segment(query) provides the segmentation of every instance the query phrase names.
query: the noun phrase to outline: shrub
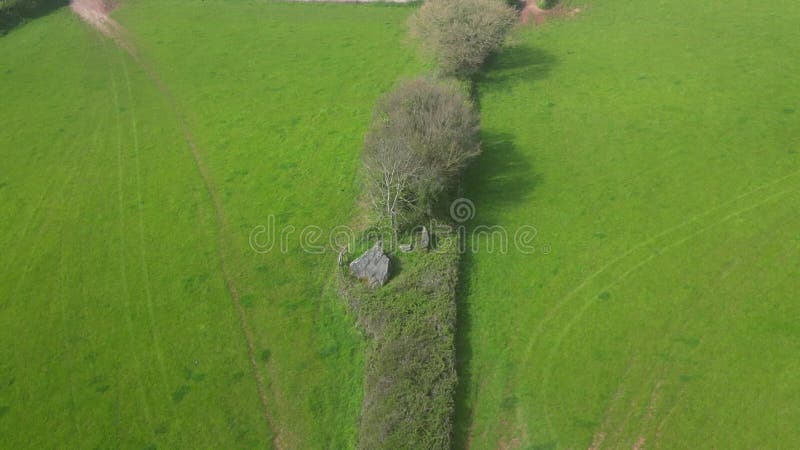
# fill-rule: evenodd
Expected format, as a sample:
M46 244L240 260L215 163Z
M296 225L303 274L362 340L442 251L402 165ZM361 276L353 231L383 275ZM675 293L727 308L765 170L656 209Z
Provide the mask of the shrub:
M515 21L516 11L502 0L428 0L411 19L412 33L421 40L423 47L437 58L441 70L444 74L467 77L477 72L488 55L502 48L507 33Z
M452 186L468 163L480 153L478 116L471 103L453 83L437 82L427 78L419 78L404 82L379 100L375 110L372 124L365 139L363 161L366 196L378 214L390 218L393 228L399 228L431 214L432 207L441 192Z

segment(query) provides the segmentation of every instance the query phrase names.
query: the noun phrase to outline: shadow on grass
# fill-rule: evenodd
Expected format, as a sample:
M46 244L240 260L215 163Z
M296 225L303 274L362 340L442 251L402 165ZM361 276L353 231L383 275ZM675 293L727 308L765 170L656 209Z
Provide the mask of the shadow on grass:
M478 86L478 91L485 92L505 91L511 89L515 84L527 83L547 78L553 68L558 62L557 58L552 54L544 50L524 44L505 49L500 53L493 55L487 60L483 71L479 73L475 80Z
M0 37L4 36L16 27L29 21L49 14L56 10L69 4L69 0L21 0L14 4L0 9Z
M461 256L458 284L456 292L457 316L457 323L455 340L456 350L456 369L458 377L455 398L455 414L453 426L453 432L452 449L465 449L469 440L474 414L474 402L477 392L473 392L471 384L473 379L472 368L470 364L472 356L472 347L469 341L469 337L471 333L471 319L468 308L467 297L469 290L469 275L472 269L473 261L471 252L467 252Z
M475 219L467 224L467 240L475 227L501 225L497 214L501 211L507 211L525 200L541 181L541 177L534 172L528 159L515 147L513 134L483 133L484 148L481 156L472 165L465 177L469 182L464 185L466 197L474 202L476 214ZM470 275L473 269L475 255L469 250L471 243L467 242L467 251L462 254L459 270L459 282L456 292L457 316L456 345L456 365L458 376L458 385L456 389L453 446L454 450L466 448L473 422L474 407L479 387L473 385L472 348L470 337L472 333L468 297L470 290Z
M505 212L517 205L523 203L541 181L541 176L535 173L529 158L516 147L514 134L483 131L483 152L466 173L464 187L465 194L475 205L476 215L469 228L481 225L499 225L499 212ZM452 448L457 449L466 448L469 441L474 418L474 408L480 387L474 385L472 361L473 351L470 339L472 331L472 320L467 299L470 291L470 275L473 271L475 255L468 251L462 255L459 271L459 283L456 294L457 309L456 360L458 379L455 401ZM530 82L546 78L557 61L554 56L544 51L528 46L517 46L491 58L487 63L485 71L476 80L479 93L508 91L516 84ZM480 109L480 97L476 96L476 103Z
M481 225L499 225L499 213L506 213L519 204L523 204L534 190L542 181L542 177L534 171L529 156L521 152L515 143L514 134L490 132L484 131L482 135L482 153L466 173L464 187L465 194L475 205L476 214L474 220L466 224L471 228Z

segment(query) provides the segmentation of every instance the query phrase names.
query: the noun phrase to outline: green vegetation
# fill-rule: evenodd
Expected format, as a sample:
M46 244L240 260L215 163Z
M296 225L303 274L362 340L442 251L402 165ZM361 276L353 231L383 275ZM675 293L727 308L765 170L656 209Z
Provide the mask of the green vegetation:
M550 9L552 8L557 4L560 2L557 0L538 0L538 6L544 9Z
M359 156L375 102L398 81L430 70L403 43L412 8L405 6L304 4L218 0L135 0L115 11L135 58L62 8L10 15L20 0L0 0L0 34L32 17L37 18L0 37L0 158L0 342L0 432L3 448L152 448L448 448L532 448L793 448L800 442L800 326L800 215L800 59L800 3L782 0L755 8L748 1L639 3L631 0L589 2L575 18L550 11L544 27L517 29L514 43L476 75L484 151L463 179L464 194L478 206L472 227L537 228L535 254L485 252L457 254L457 236L439 231L436 251L394 255L394 278L381 290L370 290L351 279L332 275L336 253L309 254L299 245L302 226L326 229L353 221L353 201L361 192ZM469 79L500 41L490 38L477 54L462 52L473 28L457 21L455 30L427 34L443 71ZM256 252L251 246L252 231L274 218L278 234L292 225L287 251Z
M330 274L336 256L305 254L298 246L298 230L305 225L328 227L349 221L351 202L359 188L356 176L362 141L375 100L401 77L422 70L411 49L399 46L411 8L196 0L127 2L113 15L127 30L140 55L140 64L63 9L31 22L0 39L1 150L5 168L0 174L0 261L0 389L0 432L5 447L262 447L277 435L283 448L353 447L362 393L362 342L336 293ZM297 226L286 253L256 254L247 243L250 231L274 214L277 226ZM222 255L253 340L252 356L220 265ZM264 382L268 426L250 359L251 355ZM202 179L185 134L189 133L208 175ZM207 189L219 197L221 220Z
M423 49L435 57L443 75L468 79L479 71L486 58L503 46L508 32L516 20L516 10L501 0L429 0L424 3L410 21L413 35L419 39Z
M459 305L459 391L456 445L461 448L469 439L472 448L588 448L594 441L606 448L629 448L641 440L647 448L785 448L800 443L800 366L798 362L800 264L800 126L800 60L793 57L800 49L800 4L781 0L759 9L744 1L698 3L684 0L661 3L626 1L591 2L584 12L571 19L554 19L541 28L519 30L515 46L496 58L479 84L484 150L467 179L466 194L478 208L474 224L499 225L511 230L528 223L538 229L535 255L484 253L465 255L463 300Z
M378 101L371 126L365 139L363 162L363 174L366 196L377 219L388 219L395 230L409 226L413 227L430 219L442 193L454 189L467 165L480 153L479 132L479 118L472 104L460 90L458 84L423 77L404 81Z
M375 222L365 231L361 244L372 248L375 234L392 236L378 241L383 249L389 249L395 279L387 286L374 291L377 283L371 282L369 287L350 276L341 276L340 291L358 317L358 322L369 337L365 363L364 399L360 419L358 447L362 449L450 449L452 444L455 388L457 384L455 365L456 292L460 255L459 236L442 217L449 210L440 207L443 194L453 194L467 165L480 154L479 116L464 92L474 92L470 80L443 80L422 77L402 82L378 101L371 126L365 139L363 161L364 196L368 207L366 220ZM514 12L499 0L486 0L450 2L441 0L424 4L412 20L415 34L436 56L442 74L466 77L476 72L490 53L499 49L513 20ZM398 234L407 233L406 240L413 239L416 231L421 231L423 244L411 243L415 254L392 252L399 244ZM430 252L431 234L419 222L427 222L433 229L434 248Z
M437 235L436 250L393 254L394 273L389 283L380 289L372 289L348 275L341 276L341 293L357 316L359 325L369 337L365 359L364 401L360 420L358 449L450 449L456 381L454 336L456 314L455 293L459 255L457 234L444 232L447 227L435 227L443 231ZM371 245L372 239L367 239L362 247Z

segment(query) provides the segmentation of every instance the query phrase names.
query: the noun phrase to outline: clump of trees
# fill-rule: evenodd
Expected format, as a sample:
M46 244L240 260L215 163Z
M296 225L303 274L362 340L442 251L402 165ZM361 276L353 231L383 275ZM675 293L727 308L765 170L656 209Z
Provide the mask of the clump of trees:
M393 229L400 229L432 214L433 207L442 192L453 186L468 163L480 153L479 130L479 119L472 104L455 83L440 82L429 78L419 78L403 82L379 100L374 112L372 124L365 139L363 158L365 193L370 203L378 214L389 219Z
M466 78L477 72L487 56L501 48L508 32L516 18L516 10L505 1L501 0L427 0L411 19L412 33L420 40L424 48L435 56L443 74Z

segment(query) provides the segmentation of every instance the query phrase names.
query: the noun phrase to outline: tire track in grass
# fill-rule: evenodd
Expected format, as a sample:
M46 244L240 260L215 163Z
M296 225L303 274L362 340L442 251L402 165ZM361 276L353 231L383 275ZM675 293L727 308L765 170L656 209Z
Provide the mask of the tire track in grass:
M119 257L120 273L122 283L126 323L134 361L140 376L136 377L139 386L140 398L149 430L153 430L153 424L144 386L141 379L142 369L142 364L135 346L136 341L133 331L133 325L127 272L126 255L127 244L124 221L123 171L122 156L122 133L119 106L119 95L117 85L109 66L109 74L113 89L116 113L117 145L117 180L118 222L120 243L119 248L120 253Z
M141 190L141 170L139 137L134 100L131 84L126 62L122 56L120 59L126 84L131 118L131 127L133 138L133 144L135 160L135 169L138 221L141 272L144 282L146 302L150 327L150 332L159 366L165 396L169 399L169 386L157 324L155 317L152 296L144 233L143 202ZM179 430L181 427L180 417L174 404L170 402L174 420ZM119 121L120 105L118 95L115 91L115 102ZM119 143L121 147L121 136Z
M43 205L45 200L49 195L56 183L58 177L51 174L49 177L50 181L44 190L31 211L27 219L23 223L21 230L14 232L10 232L7 234L3 244L3 248L9 248L12 242L22 243L28 235L31 225L38 215ZM16 256L22 252L18 245L17 250L14 254ZM17 260L13 257L8 260Z
M58 273L59 293L59 306L61 319L62 339L64 346L62 354L67 355L69 351L74 349L69 343L67 336L70 329L69 325L77 326L69 320L67 311L73 309L68 307L70 296L65 295L66 278L65 267L74 267L66 262L64 250L66 239L63 232L64 228L60 226ZM75 185L73 175L80 170L81 165L85 163L87 156L85 152L79 152L80 159L73 158L74 167L67 179L60 187L59 206L63 208L59 210L58 217L65 217L73 207L77 210L74 218L80 217L81 204L74 202L68 202L70 196L66 194L68 187L74 189ZM82 435L77 414L77 397L75 383L75 371L68 369L68 379L70 394L70 418L73 425L75 438L80 442ZM104 127L102 121L98 121L94 131L92 148L96 149L99 144L99 137ZM81 291L84 304L89 304L85 288ZM65 222L72 222L72 218L66 217ZM79 262L74 266L80 266ZM79 447L85 447L82 443ZM95 371L93 366L91 372Z
M23 247L17 246L18 250L11 260L21 260L27 262L12 291L11 298L18 298L20 289L34 264L33 260L38 251L39 246L43 240L41 237L47 228L48 222L44 220L38 232L38 236L34 241L33 245L29 247ZM51 172L49 178L52 179L42 194L29 217L25 222L21 234L15 233L10 233L14 240L23 244L30 230L32 223L40 216L45 202L50 196L51 191L56 184L59 177ZM75 171L70 171L63 182L59 185L62 192L64 187L70 183L75 175ZM92 138L93 146L97 146L101 129L97 126ZM29 256L25 258L17 258L24 248L30 248Z
M217 246L221 272L234 309L238 316L240 328L244 338L253 375L256 382L258 394L268 428L273 436L273 443L276 448L282 449L279 433L269 409L269 403L267 397L266 384L258 364L256 356L255 340L248 322L246 312L241 304L240 295L233 280L227 253L230 244L226 238L230 233L230 229L219 194L197 144L194 135L188 125L188 121L168 87L160 78L154 68L136 55L131 53L133 57L148 74L170 106L180 126L184 139L188 146L195 166L203 182L206 191L213 208L217 231Z
M663 430L666 423L674 413L685 398L686 391L686 387L684 386L679 388L671 404L665 404L666 409L666 413L662 415L661 419L656 422L655 404L658 399L651 394L651 401L648 407L648 411L646 419L642 425L642 430L639 434L639 439L631 446L635 448L641 448L646 444L658 447ZM656 383L666 384L666 376L667 368L664 362L659 364L661 375L655 378ZM595 434L595 438L600 437L598 444L602 444L603 439L607 436L603 429L608 428L605 423ZM691 355L699 352L705 341L701 339L699 345L692 349L688 354ZM688 322L684 321L677 329L685 332L688 327ZM790 188L789 190L776 194L770 197L780 197L784 194L793 192ZM623 430L618 430L617 433L620 437L617 441L621 440ZM729 214L734 217L743 213L742 211ZM768 203L773 198L767 198L762 203ZM614 408L614 402L612 402L607 411ZM733 217L725 217L720 222L728 220ZM595 441L593 441L593 450L600 448L594 446ZM796 251L796 249L788 249L787 252ZM700 230L698 234L703 232L705 230ZM795 193L800 192L800 190L794 192ZM755 205L752 209L759 205Z
M65 291L66 282L65 267L66 268L64 251L65 239L62 227L59 242L59 257L57 265L58 269L58 303L61 321L61 327L62 333L61 337L63 346L62 351L62 355L69 355L72 348L68 343L67 336L69 332L66 304L68 301ZM69 386L70 399L69 406L69 416L73 426L74 431L74 435L79 442L79 447L83 448L86 447L80 440L82 435L78 426L76 410L77 406L74 377L75 378L73 370L68 369L67 379ZM61 189L59 205L65 205L65 186Z
M524 355L523 364L526 365L530 357L530 353L540 337L546 326L556 315L563 306L594 279L601 275L617 263L641 249L672 233L685 227L744 198L776 185L790 178L800 174L799 170L760 186L706 210L679 224L668 228L651 237L640 242L629 249L621 255L616 257L583 280L565 296L558 300L554 306L549 309L545 317L538 325L530 339Z
M38 237L34 240L33 245L29 247L30 251L28 257L24 258L13 258L16 260L27 261L12 291L13 293L10 298L6 301L6 305L13 299L19 298L20 290L24 283L28 275L35 264L35 258L38 253L39 247L43 240L41 236L45 234L49 223L44 217L43 222L38 233ZM49 189L43 194L34 214L31 217L25 227L26 230L24 234L18 238L19 242L23 243L31 222L39 216L45 200L48 197ZM60 185L62 189L65 185L69 184L74 177L75 172L70 172L65 181ZM99 130L96 130L93 142L96 147L99 134ZM55 181L50 184L51 187L55 185ZM53 181L59 177L53 176Z
M607 291L621 282L631 274L647 264L655 258L664 254L671 249L683 244L706 231L731 219L758 208L796 190L798 188L790 188L769 196L749 206L736 211L695 231L688 234L683 238L656 251L626 271L592 296L587 297L580 309L575 313L567 324L563 327L549 353L543 370L542 389L544 415L548 429L548 433L552 439L555 435L549 411L549 387L553 366L554 357L564 340L571 330L581 319L588 309L597 303L598 296L603 292Z
M527 368L534 348L549 322L555 319L558 313L572 298L589 285L595 279L623 260L645 247L712 214L734 204L738 201L769 188L773 187L787 180L800 174L800 169L789 173L752 189L702 212L679 224L670 227L634 245L621 255L617 256L584 279L573 289L560 299L547 312L545 316L538 324L528 342L523 358L522 366ZM675 245L669 245L646 258L646 262L652 259L667 248ZM640 266L642 262L635 265L633 269L625 273L623 277ZM553 430L547 415L548 429Z
M227 255L228 243L226 237L230 232L223 205L195 138L188 124L188 120L168 86L160 77L152 64L141 56L125 29L107 15L107 11L98 7L96 0L72 0L72 9L84 20L113 41L120 48L129 54L136 63L146 72L170 107L178 123L213 208L217 231L217 246L221 272L233 307L238 316L239 324L246 346L247 352L266 424L273 437L273 444L278 450L282 448L280 437L273 418L270 412L264 378L258 365L256 357L255 340L247 320L246 313L241 303L239 293L234 283Z
M605 441L612 440L608 438L624 432L625 424L629 419L635 408L631 408L624 422L616 426L612 423L618 409L618 405L625 398L627 380L631 378L631 373L634 367L639 366L638 355L629 360L625 371L619 379L616 390L606 403L606 407L603 414L603 420L593 434L589 450L599 450ZM666 363L660 361L657 365L646 366L646 377L653 386L663 386L666 382L668 369ZM651 422L655 419L656 403L659 399L654 389L651 393L646 422ZM688 322L684 321L677 329L682 331L686 330ZM696 347L691 353L698 352Z

